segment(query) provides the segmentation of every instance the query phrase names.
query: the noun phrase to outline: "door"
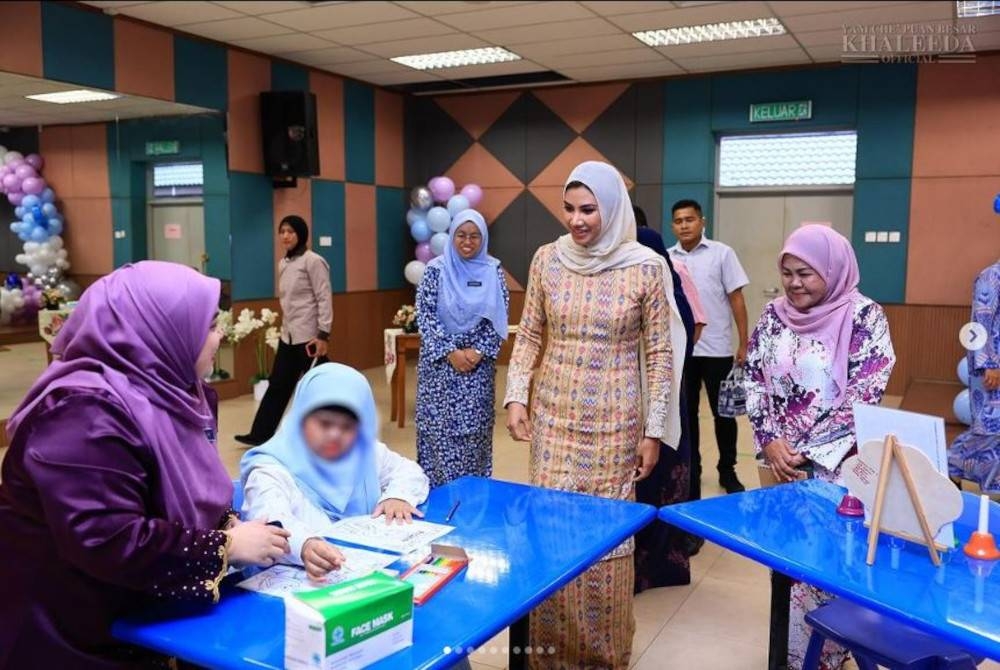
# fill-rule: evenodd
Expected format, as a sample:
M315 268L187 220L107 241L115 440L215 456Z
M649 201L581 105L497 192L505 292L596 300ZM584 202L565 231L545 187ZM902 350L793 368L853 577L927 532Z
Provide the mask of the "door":
M719 196L716 237L734 249L750 280L750 284L744 288L749 327L751 331L767 303L783 294L778 266L778 256L788 235L804 223L826 223L850 239L853 213L853 193L840 191L824 193L789 193L723 194Z
M204 225L204 214L202 202L179 203L173 202L164 203L152 202L150 206L150 225L149 234L151 259L183 264L203 273L205 264Z

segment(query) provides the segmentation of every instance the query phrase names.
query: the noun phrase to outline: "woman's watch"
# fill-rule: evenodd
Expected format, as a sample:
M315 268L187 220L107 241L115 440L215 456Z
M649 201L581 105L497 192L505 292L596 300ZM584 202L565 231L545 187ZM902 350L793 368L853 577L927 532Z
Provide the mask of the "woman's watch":
M473 348L473 351L477 356L482 357L483 357L483 352L477 349L478 348Z

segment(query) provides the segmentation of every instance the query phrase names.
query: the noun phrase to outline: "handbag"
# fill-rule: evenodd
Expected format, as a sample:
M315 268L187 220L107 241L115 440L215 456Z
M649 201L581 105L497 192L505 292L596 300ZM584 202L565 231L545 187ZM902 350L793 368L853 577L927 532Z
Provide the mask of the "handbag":
M734 365L727 377L720 385L717 414L722 417L733 418L747 413L747 395L744 383L744 374L742 366Z

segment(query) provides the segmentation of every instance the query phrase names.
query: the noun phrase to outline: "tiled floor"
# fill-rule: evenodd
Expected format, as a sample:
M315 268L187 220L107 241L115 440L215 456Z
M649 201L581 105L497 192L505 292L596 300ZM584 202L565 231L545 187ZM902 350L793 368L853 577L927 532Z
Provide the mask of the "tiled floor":
M766 568L708 543L692 561L692 582L689 586L658 589L640 594L635 601L637 631L634 640L633 666L640 670L655 670L668 666L706 670L759 670L766 667L768 623L769 579ZM0 416L7 416L44 366L44 351L40 345L17 345L0 353ZM415 437L412 417L416 372L407 375L409 407L407 425L401 429L389 421L389 392L383 368L365 371L373 386L382 418L382 439L400 453L415 458ZM229 471L235 474L244 449L233 440L233 435L247 431L255 408L250 396L222 403L220 410L220 452ZM495 477L513 481L527 481L527 445L511 441L503 427L503 410L498 406L498 421L494 444ZM702 482L705 497L723 493L713 475L716 455L710 416L705 410L702 415L703 452L707 471ZM472 655L474 669L506 668L506 632ZM758 485L748 426L741 418L738 475L747 486ZM505 369L498 372L498 405L503 395ZM981 668L1000 669L1000 664L986 663Z

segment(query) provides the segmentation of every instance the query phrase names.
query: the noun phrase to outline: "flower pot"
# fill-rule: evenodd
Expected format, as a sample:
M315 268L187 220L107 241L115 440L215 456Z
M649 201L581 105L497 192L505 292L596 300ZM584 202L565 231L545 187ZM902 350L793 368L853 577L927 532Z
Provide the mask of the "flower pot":
M269 386L269 381L265 379L257 382L253 385L253 392L255 401L258 405L261 402Z

